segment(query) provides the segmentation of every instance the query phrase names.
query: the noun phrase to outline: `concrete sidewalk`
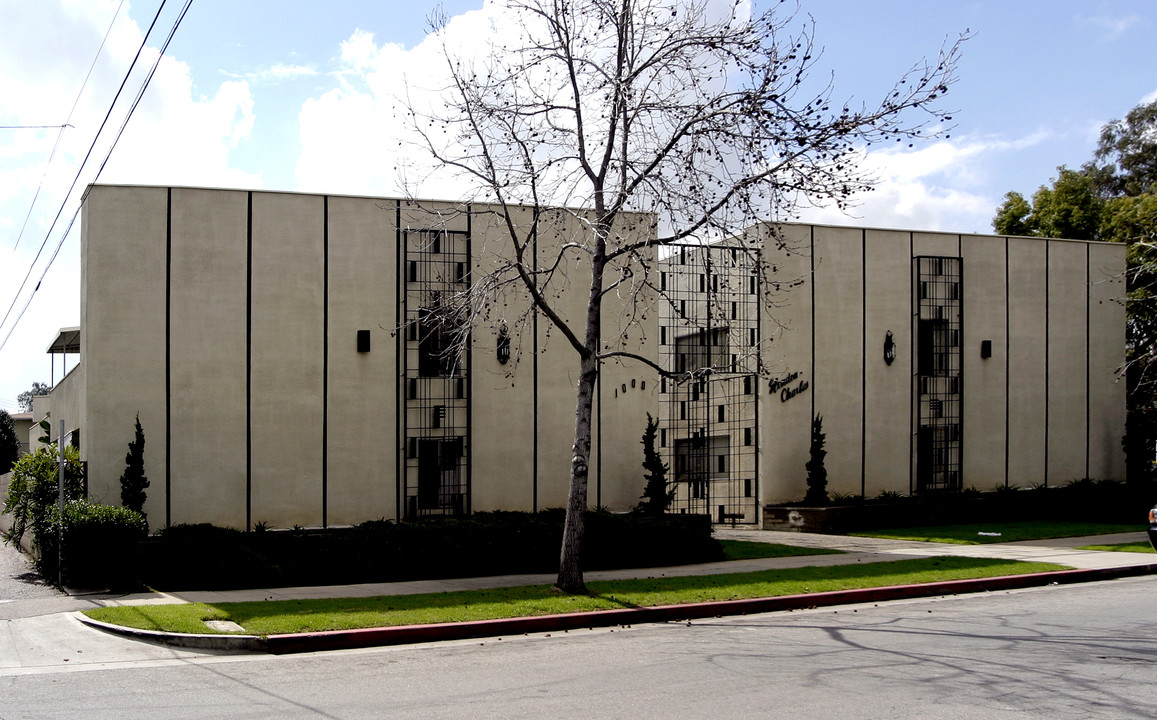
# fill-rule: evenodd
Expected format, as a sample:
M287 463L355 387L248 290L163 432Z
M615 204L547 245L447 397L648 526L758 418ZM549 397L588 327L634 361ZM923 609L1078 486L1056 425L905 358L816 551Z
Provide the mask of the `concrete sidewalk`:
M208 603L411 594L553 583L554 574L517 575L315 587L268 588L227 591L195 591L122 595L98 594L0 602L0 620L7 619L0 635L0 671L50 660L72 646L85 648L70 658L70 662L107 662L107 652L100 651L101 642L118 657L135 656L125 639L92 632L66 611L102 606L192 602ZM1157 572L1157 554L1080 551L1075 546L1147 541L1145 531L1102 536L969 546L803 533L785 533L749 529L717 528L716 537L838 550L843 554L772 558L671 567L586 572L587 580L703 575L771 569L856 564L923 557L960 556L1057 563L1078 569L1048 582L1069 582ZM473 624L330 633L308 633L282 645L282 652L391 643L528 632L603 624L618 624L618 612L626 623L665 619L661 612L645 619L638 610L613 611L594 624L595 616L534 618ZM729 609L714 603L699 609L699 616L778 609L793 601L799 607L971 591L972 585L958 583L912 588L854 591L826 597L810 595L755 604L746 600ZM199 649L251 650L269 646L231 636L208 635ZM182 657L193 651L138 644L146 657ZM159 643L190 643L188 636L176 639L140 633L136 637ZM991 580L976 584L976 589L994 589L998 584ZM694 610L685 606L674 612L690 617ZM1026 581L1001 587L1025 586L1033 581Z
M587 581L622 579L642 577L676 577L817 566L834 566L923 557L956 556L1054 563L1080 569L1101 569L1157 565L1157 556L1137 553L1082 551L1073 548L1084 545L1148 541L1144 531L1087 537L972 546L832 535L723 528L716 528L716 538L772 543L822 549L839 550L842 554L767 558L654 568L589 571L585 573ZM521 574L513 575L329 586L310 586L232 590L204 590L93 597L96 603L106 606L191 602L209 603L419 594L554 583L554 574Z

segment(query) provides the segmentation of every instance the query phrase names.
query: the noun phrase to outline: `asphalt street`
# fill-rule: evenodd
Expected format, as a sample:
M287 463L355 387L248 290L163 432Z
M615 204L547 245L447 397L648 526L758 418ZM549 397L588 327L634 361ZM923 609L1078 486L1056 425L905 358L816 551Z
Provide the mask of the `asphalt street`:
M32 672L0 672L0 719L114 717L119 719L218 718L535 718L580 714L585 718L838 718L852 720L948 718L958 720L1051 720L1151 718L1157 703L1157 621L1152 611L1157 578L1147 577L1107 582L678 623L289 656L202 654L104 665L61 665Z

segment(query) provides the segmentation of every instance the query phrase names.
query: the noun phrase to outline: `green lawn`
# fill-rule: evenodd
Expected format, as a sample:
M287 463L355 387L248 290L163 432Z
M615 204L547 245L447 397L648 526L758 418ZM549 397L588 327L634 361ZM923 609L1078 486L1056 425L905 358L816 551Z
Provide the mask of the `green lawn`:
M1135 542L1104 545L1094 545L1082 546L1076 549L1086 550L1103 551L1131 552L1142 553L1157 553L1148 541L1141 541Z
M1144 530L1143 526L1135 525L1040 521L1016 521L883 529L850 534L861 537L872 537L958 544L981 544L1065 537L1075 537Z
M842 551L832 549L814 548L770 543L730 540L719 540L727 561L751 559L830 554L841 554Z
M205 604L157 605L99 608L85 612L92 619L132 627L173 632L211 633L203 620L233 620L249 633L258 635L464 621L761 597L769 597L871 587L1042 572L1065 569L1053 564L952 557L942 557L840 566L803 568L702 576L650 578L589 583L590 596L563 596L545 585L433 594L334 599Z

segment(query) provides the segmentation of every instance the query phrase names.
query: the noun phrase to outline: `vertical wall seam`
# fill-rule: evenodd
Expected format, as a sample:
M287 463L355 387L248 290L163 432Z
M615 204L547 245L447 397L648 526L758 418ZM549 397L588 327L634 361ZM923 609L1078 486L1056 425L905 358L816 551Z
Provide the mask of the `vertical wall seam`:
M323 199L323 330L323 365L322 412L322 528L328 527L328 436L329 404L328 400L329 382L329 281L330 277L329 264L329 196L325 195Z
M252 456L253 444L252 413L252 368L253 352L252 348L253 300L253 191L247 193L246 269L247 275L246 338L246 486L245 490L246 514L246 531L252 528L252 472L253 460Z
M815 225L810 225L809 230L810 256L809 260L810 266L809 280L811 296L810 351L810 363L809 372L813 385L813 389L810 395L811 409L808 425L809 431L816 415L816 403L815 399L819 389L815 371L816 367L815 358L816 342L816 307L815 303L816 295L815 254Z
M860 453L861 497L866 497L866 452L867 388L867 324L868 320L867 307L867 270L866 266L867 254L866 229L861 229L861 313L862 317L861 356L861 444Z
M1086 291L1085 324L1085 477L1089 479L1091 466L1090 460L1091 448L1091 406L1090 397L1091 385L1090 381L1091 371L1090 342L1091 334L1090 330L1092 297L1091 288L1091 243L1085 243L1086 256L1085 261L1085 285Z
M172 430L172 285L172 188L168 187L167 192L166 223L166 289L165 312L165 437L165 527L171 526L172 520L171 486Z
M532 333L533 341L532 364L532 401L533 411L532 444L532 508L536 513L539 509L539 444L540 440L539 427L540 420L539 407L539 320L540 312L531 299L532 307ZM538 268L538 247L537 236L532 240L531 251L533 266ZM538 285L538 276L536 272L534 283Z
M1044 397L1045 401L1044 416L1044 477L1045 487L1049 486L1049 470L1050 400L1051 390L1050 381L1051 357L1050 353L1051 327L1051 240L1046 240L1045 287L1045 313L1046 317L1045 328L1045 376Z
M964 487L965 450L967 446L966 427L967 390L966 385L965 359L967 356L965 339L968 335L966 322L967 318L966 266L963 254L963 236L958 234L957 256L959 260L959 295L960 315L959 319L960 331L960 366L957 391L958 401L960 405L958 413L958 453L960 489Z
M472 419L472 381L474 374L472 351L473 345L472 333L466 344L465 370L466 374L465 382L466 424L465 457L466 487L466 514L470 515L473 511L473 445L474 437ZM466 210L466 263L473 264L473 208L472 203L467 203ZM470 289L473 285L473 272L470 271L468 280Z
M910 390L908 446L909 494L914 494L915 470L915 443L914 438L917 432L917 415L919 399L919 389L916 375L917 369L916 345L917 338L918 295L916 286L914 233L909 231L909 254L907 264L909 275L909 351L909 380Z
M402 241L401 214L401 200L395 200L395 321L394 325L396 338L395 355L396 368L395 401L395 519L401 520L403 508L403 490L405 478L406 431L404 393L406 360L405 329L402 325L406 292L405 280L406 276L405 270L406 258Z

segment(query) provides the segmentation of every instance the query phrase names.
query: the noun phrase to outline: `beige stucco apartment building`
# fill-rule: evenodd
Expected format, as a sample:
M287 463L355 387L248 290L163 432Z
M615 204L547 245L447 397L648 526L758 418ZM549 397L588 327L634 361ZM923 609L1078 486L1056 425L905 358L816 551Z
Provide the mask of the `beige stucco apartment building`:
M486 205L217 189L93 186L83 207L80 362L35 409L65 423L88 464L90 497L114 505L137 414L145 432L150 524L209 522L236 527L323 526L499 509L531 510L565 505L574 421L577 357L538 312L514 325L528 301L525 293L507 294L499 314L478 325L465 358L448 357L444 332L429 322L429 310L510 256L508 232ZM720 522L759 523L764 504L803 499L812 418L823 415L830 491L847 495L1059 484L1082 477L1123 479L1124 386L1114 376L1124 354L1123 246L1101 243L787 224L758 226L729 243L686 248L656 263L649 285L661 307L628 347L683 377L663 380L643 363L604 365L596 399L591 504L622 511L637 503L643 488L641 439L647 412L661 418L661 441L677 492L673 511L707 513ZM549 291L566 318L582 318L586 289L560 275ZM581 212L558 212L547 244L581 235ZM612 299L603 316L611 328L625 309Z
M1125 387L1115 376L1124 359L1124 246L1111 243L802 225L757 226L733 242L679 252L663 260L661 281L673 300L663 318L661 355L669 370L680 372L712 367L682 383L664 383L661 389L667 456L677 483L676 510L710 513L718 521L759 522L762 505L804 499L813 417L822 416L829 491L847 496L1056 485L1083 478L1124 480Z
M526 510L565 506L574 426L574 385L578 364L573 349L550 336L543 317L531 312L507 360L500 320L517 317L528 301L525 293L507 293L495 322L476 330L467 356L458 361L441 353L446 340L437 328L426 327L426 310L511 253L506 231L488 207L385 199L193 188L92 186L83 207L80 363L37 408L78 435L82 458L87 461L89 495L96 501L119 504L119 478L138 413L146 437L145 462L150 484L146 508L152 527L202 521L242 528L340 525L378 518L390 519L497 509ZM605 364L596 402L590 502L622 509L636 503L644 485L638 439L656 402L657 373L640 365ZM583 318L585 291L560 284L547 289L564 317ZM566 238L581 230L575 213L559 212L549 238Z

